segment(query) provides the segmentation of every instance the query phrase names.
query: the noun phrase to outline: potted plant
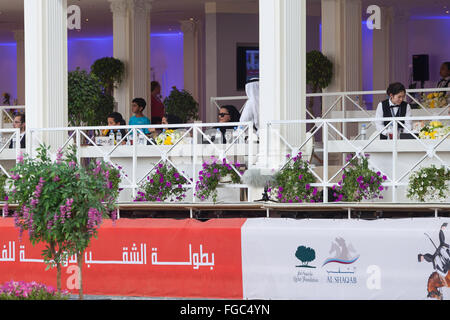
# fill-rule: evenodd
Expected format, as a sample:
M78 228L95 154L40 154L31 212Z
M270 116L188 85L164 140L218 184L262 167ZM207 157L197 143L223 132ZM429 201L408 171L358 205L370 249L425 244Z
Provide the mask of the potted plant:
M282 169L275 174L274 181L268 190L269 194L279 202L288 203L307 203L320 202L320 196L317 188L311 186L311 184L316 182L316 180L309 168L308 162L302 159L302 153L300 152L292 158L290 154L286 156L289 161Z
M86 125L88 126L107 125L107 115L113 111L114 107L114 98L111 96L103 92L101 84L98 78L94 74L92 74L78 68L74 71L69 72L68 79L68 118L70 126L79 126Z
M116 217L115 201L119 192L120 174L118 170L103 161L91 162L88 167L82 167L77 163L75 147L70 147L66 153L58 151L56 161L52 161L48 154L49 147L42 145L37 149L38 155L35 159L20 155L17 164L12 170L11 175L10 190L4 210L8 216L8 204L16 204L17 208L13 215L15 224L19 229L19 239L24 231L28 230L29 241L34 244L42 242L46 243L46 249L41 253L48 268L57 267L57 290L61 291L61 262L71 255L76 255L79 269L80 298L83 298L82 273L83 255L92 238L97 236L97 230L101 223L103 217L111 217L114 221Z
M331 83L333 74L333 65L331 61L324 55L320 51L314 50L306 54L306 83L312 87L312 93L316 93L325 88ZM309 101L307 108L310 113L314 115L313 111L314 99L313 96Z
M387 180L387 177L381 174L381 172L376 172L369 168L368 159L369 155L367 153L363 156L353 158L352 154L348 155L346 161L350 164L345 168L341 179L337 185L332 186L333 197L338 201L359 202L363 200L383 199L382 191L388 188L382 187L382 183Z
M236 184L241 182L240 175L233 168L231 164L229 164L225 158L221 161L211 156L212 163L204 162L202 165L202 169L199 173L198 179L196 183L195 196L199 198L203 201L210 198L212 199L214 203L217 201L217 188L222 178L229 176L229 181ZM240 164L239 163L235 163L234 166L239 168Z
M180 91L173 85L170 95L164 99L164 104L166 109L166 113L174 115L179 117L184 124L192 120L198 120L198 104L189 92L184 89Z
M167 200L174 201L180 201L186 197L186 188L182 186L188 182L174 167L167 163L159 163L155 171L151 175L147 176L147 180L142 184L137 196L133 201L150 201L163 202Z
M124 75L125 71L125 67L124 63L120 60L112 57L105 57L95 61L91 66L91 73L95 75L99 79L100 83L104 89L104 91L107 95L112 96L114 88L116 88L122 82Z
M441 202L446 200L449 195L450 175L450 170L443 166L439 168L432 164L430 167L426 167L414 172L410 175L407 193L407 197L413 200L421 202Z

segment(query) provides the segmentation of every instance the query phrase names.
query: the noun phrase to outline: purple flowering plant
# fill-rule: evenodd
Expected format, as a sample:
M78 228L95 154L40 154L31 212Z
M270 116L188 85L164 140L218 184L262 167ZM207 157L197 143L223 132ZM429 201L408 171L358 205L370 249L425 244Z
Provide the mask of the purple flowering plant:
M35 282L13 281L9 281L0 286L0 300L67 300L69 297L69 292L65 290L63 291L59 291L52 287L39 283Z
M29 241L34 245L41 242L47 244L41 254L48 269L55 266L57 270L57 289L61 291L61 262L70 255L77 255L80 278L80 298L82 298L81 268L85 249L90 245L92 237L97 237L97 230L101 225L103 217L111 217L114 221L116 217L116 210L115 203L119 192L120 172L111 165L102 161L92 162L86 166L79 165L77 161L75 147L70 147L64 154L60 149L54 162L49 157L49 148L42 144L37 150L37 155L34 159L27 155L19 157L18 162L11 172L10 186L5 209L5 213L14 217L15 225L19 230L20 241L24 230L28 231ZM7 210L10 203L17 206L14 212Z
M276 201L284 203L308 203L321 202L320 194L317 188L311 186L311 184L317 182L312 172L310 171L308 162L302 159L302 154L300 151L296 156L292 157L289 153L286 157L289 161L283 168L274 175L274 180L273 182L268 190L272 199L276 199Z
M380 172L376 172L369 168L368 158L368 154L358 157L354 157L350 153L345 160L350 164L345 168L341 179L338 184L333 186L331 191L334 199L336 201L359 202L363 200L382 199L382 191L387 189L386 187L382 186L383 182L387 180L387 177Z
M168 200L171 202L183 200L186 196L186 189L184 186L187 182L186 178L177 171L173 166L166 162L157 164L155 170L151 174L147 176L147 180L141 184L140 190L136 193L138 194L134 201L145 201L162 202Z
M211 157L211 163L205 161L202 165L202 169L199 174L196 184L195 191L194 195L203 201L211 197L214 203L217 201L217 188L220 182L221 178L224 178L229 175L231 179L231 183L238 184L241 180L240 175L233 169L232 164L228 163L226 158L220 160L214 157ZM233 164L235 168L239 168L240 164L236 162Z
M2 172L0 174L0 201L3 201L7 195L5 190L6 184L6 182L8 178L9 177Z

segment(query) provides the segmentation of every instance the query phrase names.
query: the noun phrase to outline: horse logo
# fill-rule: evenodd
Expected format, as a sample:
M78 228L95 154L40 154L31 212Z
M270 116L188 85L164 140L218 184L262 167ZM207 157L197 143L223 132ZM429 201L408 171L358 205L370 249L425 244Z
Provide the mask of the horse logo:
M447 223L443 223L440 229L439 234L439 245L437 247L429 235L425 233L433 245L435 249L434 254L424 254L418 253L418 262L426 261L432 263L434 271L429 277L427 285L428 297L440 300L444 299L441 290L442 287L450 287L450 255L449 244L445 243L445 236L444 231L448 225Z
M330 258L326 259L322 266L322 267L329 263L333 263L331 262L342 264L351 264L357 261L359 257L356 253L356 251L352 245L346 243L345 239L339 237L334 239L336 240L333 242L329 251L329 254L333 254Z

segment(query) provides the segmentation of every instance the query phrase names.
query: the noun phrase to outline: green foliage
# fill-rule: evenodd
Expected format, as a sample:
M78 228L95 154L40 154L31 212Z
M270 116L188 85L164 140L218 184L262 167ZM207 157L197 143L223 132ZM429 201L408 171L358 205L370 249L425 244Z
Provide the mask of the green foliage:
M105 57L95 61L91 67L91 73L95 75L99 80L105 91L106 95L113 96L113 89L122 82L125 70L125 65L121 60L111 57Z
M315 251L311 248L303 246L299 246L296 251L295 256L301 261L303 265L308 265L308 263L314 260L315 260L316 256L315 255Z
M306 79L307 83L313 87L313 91L317 92L318 89L322 89L327 87L331 82L333 74L333 65L331 61L324 55L320 51L314 50L306 53Z
M57 266L59 271L62 259L74 254L80 255L89 245L92 237L97 237L97 229L100 225L103 217L108 217L111 213L114 220L116 211L115 201L118 196L120 178L119 171L103 161L98 161L86 167L80 166L76 160L75 147L69 147L66 153L58 152L56 161L52 162L48 153L49 148L42 144L37 150L38 154L36 158L20 157L17 164L12 170L9 197L5 210L8 211L8 204L17 204L17 208L14 214L15 225L20 229L20 238L24 230L28 230L29 240L34 245L41 242L47 243L42 253L45 263L50 267ZM60 290L60 277L57 282Z
M1 173L0 174L0 201L3 201L7 195L7 194L5 190L6 182L8 178L5 174Z
M338 186L333 186L333 196L339 201L359 202L364 199L369 200L378 198L382 200L381 192L385 189L382 185L382 182L386 180L386 176L381 176L381 172L376 172L369 168L368 159L368 155L353 158L351 154L347 158L348 166L344 169L344 173L341 181L338 182Z
M180 91L174 86L169 96L164 99L164 104L166 109L166 113L178 116L184 123L186 123L192 120L198 120L198 104L195 100L190 93L184 90Z
M103 93L99 95L99 103L95 113L92 121L93 125L99 126L103 125L107 125L107 119L108 115L114 111L114 97L110 95Z
M311 187L311 184L317 182L313 174L309 169L309 164L302 159L302 154L301 152L296 156L291 158L289 154L286 156L289 160L289 161L284 168L275 174L274 181L268 191L274 197L279 201L284 203L286 202L291 203L295 202L299 203L306 202L319 202L320 198L318 193L318 189Z
M151 175L147 177L147 181L140 186L142 191L138 191L138 195L135 201L154 201L161 202L169 199L171 202L176 200L179 201L186 197L185 193L187 189L182 186L188 182L174 167L166 163L159 163L156 170Z
M443 166L438 169L434 164L429 167L424 167L410 175L407 193L408 198L422 202L432 202L445 201L449 195L450 175L450 170Z
M94 120L98 111L101 100L102 93L102 89L98 79L95 75L89 74L85 71L78 68L74 71L69 72L68 79L68 116L69 124L73 126L89 125L97 125Z
M212 157L213 162L211 163L203 162L202 169L199 173L198 180L196 184L196 191L195 196L199 198L203 201L211 197L214 203L217 201L217 188L219 184L221 178L230 175L231 177L231 182L235 184L240 183L240 176L224 158L221 162L216 162L219 160ZM240 164L239 163L235 163L234 166L239 168Z

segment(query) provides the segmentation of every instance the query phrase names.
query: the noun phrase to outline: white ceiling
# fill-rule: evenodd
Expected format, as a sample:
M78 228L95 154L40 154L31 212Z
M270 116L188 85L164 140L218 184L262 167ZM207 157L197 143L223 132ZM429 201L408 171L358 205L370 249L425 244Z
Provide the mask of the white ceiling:
M154 0L152 4L151 17L151 26L152 32L161 33L179 32L179 21L191 18L202 20L204 15L204 9L205 3L213 1L219 3L233 3L237 4L250 3L257 7L258 0ZM82 19L81 31L70 30L68 34L70 38L81 37L103 37L112 35L112 15L110 11L108 0L67 0L68 5L75 4L81 7ZM427 16L438 15L445 15L445 11L450 9L450 0L363 0L363 14L365 14L365 8L370 5L375 4L382 6L392 6L401 11L405 11L412 15L423 15ZM0 42L14 42L13 30L19 29L23 29L23 0L0 0ZM308 0L308 15L320 15L320 4L321 0Z

